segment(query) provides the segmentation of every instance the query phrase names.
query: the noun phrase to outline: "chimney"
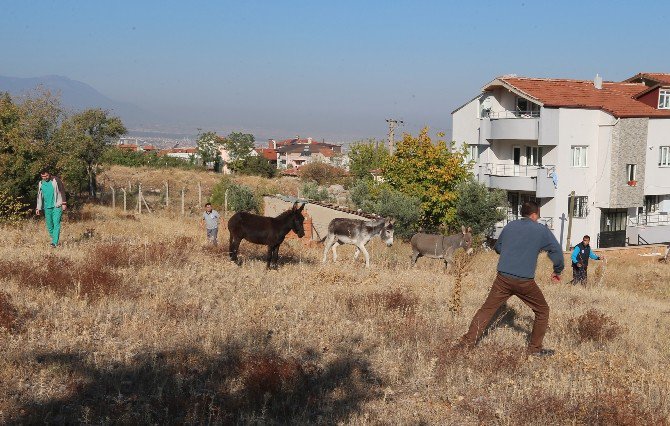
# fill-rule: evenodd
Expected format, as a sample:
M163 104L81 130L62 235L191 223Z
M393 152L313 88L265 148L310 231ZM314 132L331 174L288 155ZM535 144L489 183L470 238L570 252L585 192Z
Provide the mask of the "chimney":
M594 79L594 87L599 90L603 88L602 87L603 81L601 76L598 75L600 74L596 74L596 76Z
M268 139L268 148L275 149L276 149L276 140L272 139Z
M310 144L312 144L312 138L310 137L307 138L307 143Z

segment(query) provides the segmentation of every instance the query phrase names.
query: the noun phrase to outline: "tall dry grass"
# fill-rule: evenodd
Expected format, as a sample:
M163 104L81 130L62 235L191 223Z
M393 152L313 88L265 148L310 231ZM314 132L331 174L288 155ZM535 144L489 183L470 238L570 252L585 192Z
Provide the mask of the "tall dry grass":
M220 230L221 247L209 248L196 220L160 213L131 219L103 207L91 208L84 221L64 223L63 247L52 251L42 223L28 223L19 229L3 229L4 243L0 248L0 423L201 423L496 424L669 424L670 358L670 267L645 256L611 254L601 278L584 287L550 284L550 265L543 257L538 267L538 280L552 309L545 345L558 351L551 359L526 359L523 351L532 323L532 311L513 298L476 350L455 351L450 344L463 333L476 309L480 306L495 275L496 254L480 252L459 273L461 314L451 315L450 306L456 276L445 274L443 262L422 259L411 269L409 247L401 242L388 249L377 240L371 242L372 269L351 261L354 249L342 246L341 262L320 265L320 248L306 248L296 241L287 241L280 249L280 270L265 269L265 248L242 243L243 267L234 266L227 258L227 232ZM591 272L595 278L601 264L595 264ZM82 237L92 227L93 238Z

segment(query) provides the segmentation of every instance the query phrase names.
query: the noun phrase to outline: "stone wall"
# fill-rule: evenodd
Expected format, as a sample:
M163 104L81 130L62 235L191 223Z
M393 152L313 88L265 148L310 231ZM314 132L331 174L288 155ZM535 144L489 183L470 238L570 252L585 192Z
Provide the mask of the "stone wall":
M639 207L643 205L644 195L644 183L648 126L648 118L629 118L620 120L614 127L612 133L610 186L610 208L620 208ZM636 164L636 175L637 183L634 187L628 184L626 164Z

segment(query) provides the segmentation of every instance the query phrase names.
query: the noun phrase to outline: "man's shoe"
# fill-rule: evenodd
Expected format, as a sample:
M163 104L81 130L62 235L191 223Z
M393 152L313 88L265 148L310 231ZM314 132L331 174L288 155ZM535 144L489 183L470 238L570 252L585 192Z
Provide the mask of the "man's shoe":
M529 353L529 356L536 357L541 357L541 358L553 356L555 354L555 350L551 349L541 349L540 351Z

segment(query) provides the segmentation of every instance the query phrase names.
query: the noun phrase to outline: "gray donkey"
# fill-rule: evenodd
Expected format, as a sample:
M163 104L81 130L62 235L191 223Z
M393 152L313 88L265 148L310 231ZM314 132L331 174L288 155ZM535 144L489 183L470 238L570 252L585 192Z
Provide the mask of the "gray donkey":
M356 260L361 252L364 254L366 267L370 268L369 254L364 246L375 236L379 235L383 242L390 246L393 244L393 225L395 221L388 218L384 218L368 221L358 219L338 218L334 218L330 223L328 227L328 235L324 238L325 242L323 261L325 264L327 260L328 251L332 249L333 257L333 261L337 262L337 255L336 248L341 244L351 244L356 246L356 251L354 255L354 260Z
M413 252L412 257L412 265L414 265L419 257L424 256L437 259L443 259L448 270L449 264L453 262L454 254L458 248L463 248L468 254L472 253L472 239L471 228L463 226L461 233L447 236L421 233L415 234L410 240Z

